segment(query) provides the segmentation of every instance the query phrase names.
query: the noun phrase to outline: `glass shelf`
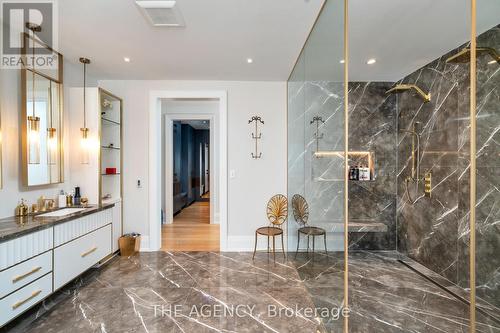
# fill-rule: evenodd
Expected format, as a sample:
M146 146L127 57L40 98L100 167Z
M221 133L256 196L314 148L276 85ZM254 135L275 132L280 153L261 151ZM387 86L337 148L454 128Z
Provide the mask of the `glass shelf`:
M120 175L120 173L109 174L103 173L102 172L101 176L113 176Z
M117 122L113 120L108 119L103 117L101 117L101 120L110 124L111 124L115 125L120 126L120 122Z

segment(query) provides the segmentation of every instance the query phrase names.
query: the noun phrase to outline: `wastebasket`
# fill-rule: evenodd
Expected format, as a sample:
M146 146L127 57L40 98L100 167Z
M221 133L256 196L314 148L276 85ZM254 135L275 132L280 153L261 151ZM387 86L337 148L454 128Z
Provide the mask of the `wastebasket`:
M119 242L120 254L122 256L129 256L133 255L140 250L140 242L141 238L140 234L134 233L131 234L126 234L119 238Z

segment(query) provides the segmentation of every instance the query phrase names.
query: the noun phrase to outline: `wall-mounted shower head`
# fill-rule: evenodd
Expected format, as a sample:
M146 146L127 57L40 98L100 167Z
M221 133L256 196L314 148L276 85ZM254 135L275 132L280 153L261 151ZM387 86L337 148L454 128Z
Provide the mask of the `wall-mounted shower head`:
M448 63L470 63L471 51L470 47L466 47L456 54L450 57L445 61ZM477 47L476 52L477 56L489 55L492 58L498 63L500 64L500 55L495 49L488 47Z
M426 102L430 102L431 100L431 94L429 93L426 94L421 88L414 84L397 84L392 88L387 91L386 94L399 93L400 93L411 90L415 90L419 97L420 96Z

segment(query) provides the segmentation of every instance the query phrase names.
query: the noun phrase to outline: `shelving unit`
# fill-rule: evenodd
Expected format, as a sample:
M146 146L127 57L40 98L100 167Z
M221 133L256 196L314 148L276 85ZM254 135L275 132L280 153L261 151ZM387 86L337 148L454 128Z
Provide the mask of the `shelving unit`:
M113 237L113 252L118 251L118 239L123 234L122 211L123 204L122 177L122 163L123 155L122 136L122 125L123 103L122 99L103 89L95 87L86 87L87 113L87 125L93 149L89 152L89 164L81 164L80 131L83 109L83 87L71 87L69 91L69 101L70 105L68 113L70 118L69 132L78 134L70 136L70 153L71 187L79 186L83 196L87 197L90 205L113 204L113 223L112 227ZM106 167L116 167L117 174L105 174ZM107 108L103 104L104 100L109 101ZM108 199L102 199L107 194L112 196Z
M114 203L121 202L122 196L122 154L121 150L122 144L122 115L123 103L122 99L99 87L100 143L100 157L99 162L100 168L99 172L100 178L99 199L101 203L113 202ZM104 170L111 167L117 169L117 173L107 174ZM105 200L104 197L110 197Z

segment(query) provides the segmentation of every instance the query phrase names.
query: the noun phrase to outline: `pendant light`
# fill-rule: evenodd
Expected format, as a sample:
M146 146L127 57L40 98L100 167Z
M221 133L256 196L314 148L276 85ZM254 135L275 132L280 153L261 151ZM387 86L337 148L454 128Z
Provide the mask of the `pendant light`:
M81 164L89 164L90 143L89 138L89 129L86 125L86 65L90 64L90 60L82 57L78 60L83 64L83 126L84 127L80 128L81 134Z
M49 81L48 96L48 109L49 121L50 127L47 128L47 138L48 160L48 164L55 165L57 160L57 149L58 151L57 133L56 128L53 127L53 115L52 92L52 81Z
M32 51L32 115L28 117L28 139L28 164L40 164L40 118L36 116L35 107L36 102L35 99L35 62L35 32L41 32L41 26L34 24L30 23L26 23L26 27L32 32L32 44L33 42Z

